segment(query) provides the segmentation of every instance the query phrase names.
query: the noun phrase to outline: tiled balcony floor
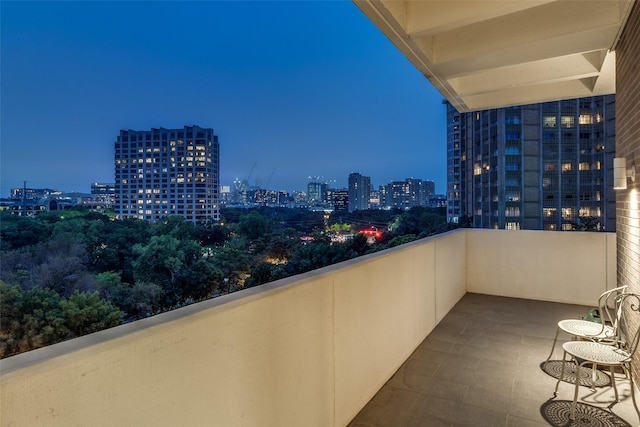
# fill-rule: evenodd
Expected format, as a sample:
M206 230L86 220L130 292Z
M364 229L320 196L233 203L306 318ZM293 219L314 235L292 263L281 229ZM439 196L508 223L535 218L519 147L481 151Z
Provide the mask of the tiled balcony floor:
M568 412L573 395L574 385L566 382L561 382L558 397L552 401L556 379L541 370L541 364L548 357L558 321L564 318L581 318L589 307L473 294L466 294L462 299L349 425L353 427L376 426L400 427L405 426L523 427L534 426L615 426L638 425L638 420L629 395L629 381L621 377L617 382L622 401L613 407L613 411L619 418L612 419L600 418L602 414L612 416L605 411L599 411L593 407L606 408L613 395L610 387L598 387L594 393L587 387L580 387L579 401L592 406L579 406L583 411L596 413L600 422L583 415L575 424L567 423ZM560 341L551 360L560 360L562 353ZM561 334L560 340L569 340L568 336Z

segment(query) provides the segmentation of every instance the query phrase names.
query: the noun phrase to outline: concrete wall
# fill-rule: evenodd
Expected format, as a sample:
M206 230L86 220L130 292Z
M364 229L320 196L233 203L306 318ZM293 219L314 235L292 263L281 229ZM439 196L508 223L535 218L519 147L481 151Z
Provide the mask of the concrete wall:
M532 231L484 230L476 229L467 231L467 280L469 292L575 304L593 305L601 293L616 286L616 236L612 233Z
M389 378L465 292L465 232L454 232L219 298L0 361L0 424L6 426L140 425L167 426L181 425L260 426L317 426L346 425Z

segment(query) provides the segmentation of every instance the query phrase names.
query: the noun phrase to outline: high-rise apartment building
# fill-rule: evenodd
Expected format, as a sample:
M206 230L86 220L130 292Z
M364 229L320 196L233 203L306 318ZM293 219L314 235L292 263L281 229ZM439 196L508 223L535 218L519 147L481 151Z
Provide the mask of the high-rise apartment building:
M115 213L118 218L138 218L154 222L169 215L179 215L190 221L195 222L209 218L219 221L219 143L213 129L196 126L187 126L177 129L154 128L147 131L121 130L115 144Z
M348 209L350 213L356 210L365 210L370 208L371 182L370 177L357 173L350 173L348 179Z
M348 190L334 190L333 194L334 206L334 212L349 212L349 201Z
M307 191L308 203L312 205L317 205L322 204L325 200L325 194L328 189L328 184L317 180L311 180L307 185Z
M383 208L393 208L408 209L412 207L424 206L428 206L429 202L429 198L435 194L435 183L430 180L426 180L411 178L401 181L394 181L386 185L380 187L380 203Z
M584 226L615 231L615 196L612 189L612 169L615 150L615 95L608 95L479 111L460 114L447 102L447 215L450 222L464 222L476 228L570 230Z

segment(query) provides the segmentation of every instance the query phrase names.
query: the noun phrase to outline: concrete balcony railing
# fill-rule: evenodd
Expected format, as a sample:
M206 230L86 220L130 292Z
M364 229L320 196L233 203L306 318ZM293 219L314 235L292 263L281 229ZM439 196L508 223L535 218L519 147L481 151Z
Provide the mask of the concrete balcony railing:
M346 426L466 292L590 305L603 290L616 286L616 235L609 233L470 230L459 230L191 306L6 359L0 362L0 421L2 426L134 425L139 426Z

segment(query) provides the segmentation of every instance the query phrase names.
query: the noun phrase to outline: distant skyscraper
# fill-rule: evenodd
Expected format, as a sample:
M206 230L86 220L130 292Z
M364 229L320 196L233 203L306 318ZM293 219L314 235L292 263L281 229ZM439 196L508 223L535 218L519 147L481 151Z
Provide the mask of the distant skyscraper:
M336 190L333 192L334 202L334 212L349 212L349 199L348 190Z
M320 204L323 199L323 183L314 180L307 184L307 190L308 202L313 205L314 204Z
M406 209L419 206L424 207L428 206L430 197L434 195L435 191L435 182L428 180L410 178L403 181L394 181L384 186L381 186L381 205L386 208L397 208Z
M365 210L370 208L371 182L370 177L361 175L360 173L350 173L348 180L348 209L350 213L356 210Z
M195 126L186 126L179 129L154 128L148 131L121 130L115 145L115 213L118 218L136 218L155 221L169 215L183 216L186 220L194 222L209 218L219 221L219 147L218 138L212 129Z
M615 196L612 189L612 166L615 153L615 95L609 95L495 109L460 114L447 102L447 215L449 221L456 222L463 220L476 228L573 230L575 224L595 219L607 231L615 231Z

